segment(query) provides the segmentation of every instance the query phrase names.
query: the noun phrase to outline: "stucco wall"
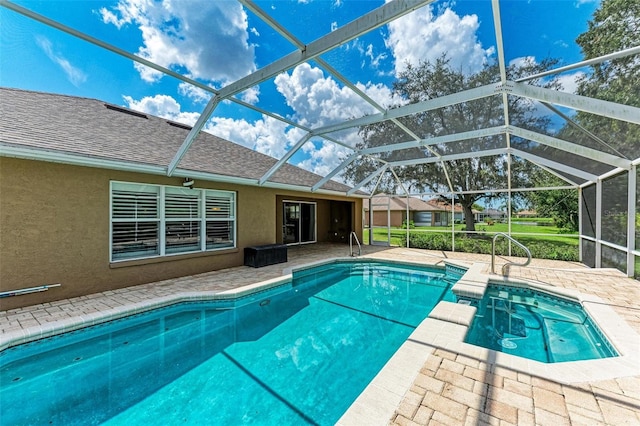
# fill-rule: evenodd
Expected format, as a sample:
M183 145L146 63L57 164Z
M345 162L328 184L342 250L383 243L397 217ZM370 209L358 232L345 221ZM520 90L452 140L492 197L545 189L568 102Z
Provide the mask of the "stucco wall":
M405 211L390 211L390 218L389 226L396 227L402 227L402 226L406 213ZM378 226L387 227L387 211L373 211L373 225ZM369 223L368 222L369 212L365 212L365 224Z
M196 181L196 187L237 191L237 248L225 251L188 254L144 260L109 264L109 184L111 180L181 186L182 179L45 162L0 157L0 291L5 291L60 282L61 287L44 292L0 299L0 310L3 310L171 278L242 265L244 247L281 241L282 206L277 203L278 198L318 201L318 242L326 241L329 211L329 198L353 203L354 211L360 211L362 200L222 183ZM362 225L359 214L354 214L354 228L361 237Z

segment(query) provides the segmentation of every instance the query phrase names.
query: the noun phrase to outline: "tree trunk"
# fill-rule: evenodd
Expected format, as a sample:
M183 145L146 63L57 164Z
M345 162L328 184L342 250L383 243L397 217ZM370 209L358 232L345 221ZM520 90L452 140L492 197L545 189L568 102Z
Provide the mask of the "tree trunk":
M475 222L472 210L472 206L465 203L463 204L462 205L463 209L466 228L467 231L475 231Z

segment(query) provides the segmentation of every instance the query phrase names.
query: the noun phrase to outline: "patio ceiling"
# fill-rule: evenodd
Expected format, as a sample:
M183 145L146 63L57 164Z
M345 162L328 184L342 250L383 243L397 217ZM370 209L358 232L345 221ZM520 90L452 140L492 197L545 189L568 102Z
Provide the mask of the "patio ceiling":
M349 150L344 160L309 189L314 192L330 179L338 177L349 164L363 157L373 159L379 166L376 171L354 185L353 194L384 174L406 165L435 164L448 171L448 160L501 156L514 156L530 162L563 179L571 187L583 186L620 170L629 170L640 162L640 150L626 155L616 150L615 141L606 141L572 122L570 115L577 111L605 117L636 126L640 125L640 108L577 95L572 93L535 86L530 81L560 74L610 60L640 54L639 46L586 61L571 64L540 74L532 75L513 81L507 79L504 45L510 40L503 40L500 0L491 1L497 60L500 72L495 83L440 97L391 109L378 103L327 59L323 55L333 52L353 40L377 30L391 22L435 2L431 0L393 0L326 34L307 44L252 0L239 0L241 4L289 43L289 53L248 75L216 89L202 82L128 52L114 45L77 30L9 1L0 0L0 5L6 8L196 87L212 94L197 121L165 170L168 177L173 174L198 134L223 102L231 102L250 111L265 115L305 133L256 184L263 185L310 140L319 140L329 144L336 144ZM313 62L373 108L374 113L315 127L242 100L237 95L301 64ZM502 117L493 117L497 125L487 128L465 130L439 137L423 137L403 119L448 106L469 103L493 96L504 105ZM564 140L553 134L541 134L512 124L508 99L513 96L525 98L545 106L555 118L576 127L583 138L577 141ZM404 141L371 148L359 149L343 135L356 132L361 126L384 122L394 125L404 133ZM407 150L420 148L421 155L396 161L384 161L377 154ZM481 150L465 147L465 140L502 135L499 143L489 144ZM435 147L440 144L448 144L456 149L454 153L441 154ZM529 142L545 147L548 156L528 148ZM554 152L566 153L568 160L557 161Z

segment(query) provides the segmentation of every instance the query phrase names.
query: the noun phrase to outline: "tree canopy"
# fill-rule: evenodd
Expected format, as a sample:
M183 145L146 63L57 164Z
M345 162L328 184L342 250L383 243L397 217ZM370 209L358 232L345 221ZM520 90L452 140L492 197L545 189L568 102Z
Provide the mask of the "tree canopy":
M478 156L474 158L451 159L443 163L435 161L419 165L421 159L437 160L437 156L444 156L466 152L478 152L506 147L506 137L502 134L407 149L381 152L377 158L365 157L347 166L344 176L350 182L357 183L379 168L383 162L414 160L416 164L409 164L394 168L394 172L409 192L455 193L454 202L460 203L464 210L467 230L474 231L472 208L473 204L484 198L497 196L486 190L507 187L507 174L510 168L513 187L520 185L527 175L526 171L533 166L527 162L512 158L509 169L507 155ZM393 85L393 94L410 104L437 98L500 81L498 63L486 64L480 72L469 75L450 67L448 59L444 56L433 62L425 61L416 66L408 65ZM495 95L416 114L401 118L401 124L417 135L424 139L505 125L503 95ZM412 140L406 131L390 120L362 127L358 131L363 140L356 148L361 149L391 145ZM542 131L549 126L549 118L534 113L537 106L526 98L515 96L508 96L509 123L528 130ZM556 60L549 59L539 62L525 60L507 67L507 79L513 80L549 69L557 64ZM400 185L393 174L385 174L377 187L379 192L397 193ZM531 83L550 88L557 88L558 84L553 78Z

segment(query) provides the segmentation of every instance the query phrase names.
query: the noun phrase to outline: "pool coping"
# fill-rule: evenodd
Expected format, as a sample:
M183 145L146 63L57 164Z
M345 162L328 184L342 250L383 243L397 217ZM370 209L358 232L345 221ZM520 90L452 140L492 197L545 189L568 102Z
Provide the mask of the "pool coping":
M479 274L479 267L469 268L469 264L446 260L453 266L473 270L474 278L484 275L489 284L500 284L526 287L579 302L601 331L618 352L618 356L600 359L551 363L544 363L484 348L464 342L470 324L468 317L461 320L461 308L476 309L470 306L456 307L457 312L451 311L448 318L444 309L434 319L431 315L420 324L338 421L337 425L387 425L428 359L436 350L442 349L493 365L563 384L571 384L613 379L640 375L640 364L637 359L640 346L640 335L610 307L601 298L531 280L517 279L491 274Z
M0 333L0 351L11 347L41 339L123 318L127 316L146 312L180 303L189 302L223 301L235 300L269 290L278 286L285 285L291 281L292 276L289 274L232 289L220 291L185 291L173 294L169 296L157 297L142 301L119 306L97 312L82 314L60 320L3 333Z
M637 356L637 349L640 345L640 336L609 306L601 298L535 281L524 279L513 280L499 275L485 274L490 283L520 285L579 301L621 356L605 359L547 364L479 347L463 342L469 327L464 324L429 317L420 324L340 419L337 423L342 425L361 424L387 424L428 358L436 350L441 348L502 367L563 383L585 382L640 375L640 364L632 355ZM392 259L370 257L366 255L361 257L334 257L284 269L282 276L228 290L218 291L186 291L111 308L107 310L85 314L0 334L0 351L13 346L117 319L182 302L232 300L251 295L283 285L291 281L293 272L342 261L351 262L368 261L446 270L447 265L465 270L473 269L477 273L480 268L467 261L444 260L436 264Z

